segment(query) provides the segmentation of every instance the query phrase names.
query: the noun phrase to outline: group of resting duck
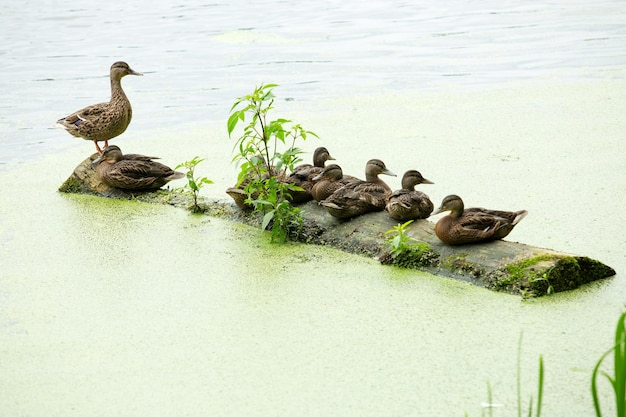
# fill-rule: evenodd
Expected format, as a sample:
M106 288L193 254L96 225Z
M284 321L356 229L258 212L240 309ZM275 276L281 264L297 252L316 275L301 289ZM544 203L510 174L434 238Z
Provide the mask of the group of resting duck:
M296 204L315 199L331 215L339 219L348 219L371 212L386 210L390 217L401 222L412 220L425 219L432 215L448 211L451 213L440 219L435 226L435 233L443 242L452 245L466 244L501 239L508 235L517 223L527 215L526 210L512 212L479 208L465 208L462 199L456 195L449 195L444 198L439 208L433 212L434 206L427 194L414 189L417 184L434 184L415 169L406 171L401 179L402 188L394 192L378 175L398 176L385 166L384 162L378 159L372 159L367 162L365 169L365 180L343 174L341 167L336 164L325 165L327 161L334 159L325 147L318 147L313 154L313 164L301 164L294 168L293 172L282 180L286 183L293 184L304 190L294 192L291 196L291 201ZM239 206L244 207L247 196L243 190L245 181L238 186L229 188L227 192Z
M445 244L456 245L503 239L528 213L524 210L512 212L479 208L465 208L462 199L456 195L450 195L444 198L440 207L436 210L426 193L415 190L417 184L433 184L414 169L405 172L402 179L402 188L393 192L387 184L378 177L382 174L395 176L380 159L370 159L365 166L365 180L343 174L341 167L336 164L325 165L327 161L334 159L326 148L320 147L314 151L313 164L300 164L283 181L295 184L303 190L292 193L291 200L295 204L315 200L333 216L340 219L348 219L371 212L386 210L393 219L403 222L425 218L448 210L450 214L440 219L435 226L435 233ZM110 69L111 101L86 107L58 120L55 125L66 130L74 136L93 141L99 156L92 162L96 166L96 176L112 187L141 191L158 189L170 181L185 176L154 160L158 158L135 154L123 154L118 146L108 145L108 141L124 132L132 119L132 107L121 86L121 79L127 75L143 75L131 69L127 63L119 61L113 64ZM226 190L239 206L245 206L246 195L243 191L243 184ZM97 143L104 142L104 151Z

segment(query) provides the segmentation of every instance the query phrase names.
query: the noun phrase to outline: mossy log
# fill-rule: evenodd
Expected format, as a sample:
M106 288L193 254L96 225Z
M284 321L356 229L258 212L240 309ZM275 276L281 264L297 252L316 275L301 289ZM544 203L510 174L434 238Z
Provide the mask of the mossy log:
M417 245L418 250L395 257L391 256L385 243L385 232L398 224L384 212L371 213L346 221L338 220L328 214L326 210L313 201L300 206L304 221L303 229L291 237L297 241L330 246L347 252L376 257L383 263L411 268L468 282L486 288L531 297L575 289L584 284L616 275L614 269L589 257L573 255L510 241L496 241L487 243L459 246L450 246L441 242L434 233L434 223L427 220L417 220L409 226L407 234L421 244ZM98 180L92 162L97 155L93 155L80 164L59 189L64 192L90 194L116 198L134 198L142 201L180 206L189 206L190 195L179 191L131 192L110 187ZM202 200L201 205L206 214L257 226L261 224L261 216L240 208L230 201L225 200Z

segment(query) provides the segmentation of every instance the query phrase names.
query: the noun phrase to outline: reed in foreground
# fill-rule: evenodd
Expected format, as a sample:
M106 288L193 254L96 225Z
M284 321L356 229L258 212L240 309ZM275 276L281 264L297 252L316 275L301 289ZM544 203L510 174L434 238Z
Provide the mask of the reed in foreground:
M626 312L620 316L617 326L615 336L615 344L612 348L602 355L595 366L592 374L591 389L596 416L601 417L603 416L601 409L598 392L598 375L601 374L607 378L611 385L615 394L616 414L617 417L626 417L626 329L625 325L626 319ZM614 354L614 375L612 376L605 372L599 369L606 358L612 351Z

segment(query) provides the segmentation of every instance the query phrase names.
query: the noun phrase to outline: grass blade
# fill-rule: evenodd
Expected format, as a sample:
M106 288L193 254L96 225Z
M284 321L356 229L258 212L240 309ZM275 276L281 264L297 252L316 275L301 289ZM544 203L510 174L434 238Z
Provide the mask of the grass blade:
M544 374L544 369L543 360L542 356L540 356L539 361L539 381L538 385L537 404L537 412L536 417L540 417L541 413L542 399L543 392Z
M626 318L626 313L623 313L620 318L616 329L614 355L614 377L612 381L616 398L616 408L618 417L626 417L626 332L624 322Z

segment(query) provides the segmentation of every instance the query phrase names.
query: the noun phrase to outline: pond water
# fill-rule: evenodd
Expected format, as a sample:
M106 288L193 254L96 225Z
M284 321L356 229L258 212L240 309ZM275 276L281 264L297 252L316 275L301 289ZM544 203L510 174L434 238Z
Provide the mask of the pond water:
M496 417L516 414L516 352L521 332L523 400L535 395L539 354L545 362L544 414L554 416L591 415L590 376L597 359L611 346L615 323L625 304L626 247L617 210L624 206L626 77L624 46L626 9L620 1L542 3L447 1L438 6L404 1L328 2L192 2L182 6L159 0L121 5L87 1L64 9L47 2L4 5L0 15L4 82L0 83L0 184L0 358L0 387L11 400L0 402L1 415L363 415L480 415L491 384ZM125 60L145 77L128 77L122 82L135 110L129 130L113 141L125 151L159 155L171 166L197 155L208 158L197 170L216 182L203 190L203 197L228 198L222 191L237 178L225 123L232 102L263 82L278 82L276 115L293 119L321 136L303 144L308 157L318 145L327 146L346 172L359 175L366 160L378 156L397 174L414 167L436 183L425 190L437 204L448 193L462 194L467 204L530 211L509 239L599 259L618 270L617 277L570 292L531 301L494 293L444 278L381 266L374 260L307 245L273 246L260 230L167 207L60 194L55 190L94 147L49 126L76 108L108 99L108 68L115 60ZM607 412L612 411L608 383L601 392Z

